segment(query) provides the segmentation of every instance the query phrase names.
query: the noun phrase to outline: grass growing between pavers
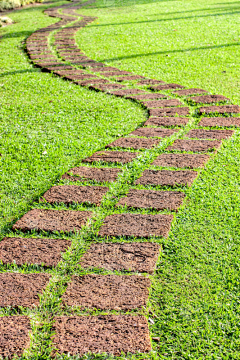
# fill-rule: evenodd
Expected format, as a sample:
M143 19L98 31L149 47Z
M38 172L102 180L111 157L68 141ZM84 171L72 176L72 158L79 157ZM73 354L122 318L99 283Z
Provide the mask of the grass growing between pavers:
M156 239L165 245L163 255L158 265L157 274L153 281L151 301L148 305L153 341L154 352L150 355L131 356L127 355L121 359L202 359L237 359L239 350L238 281L239 274L238 263L238 248L239 234L238 230L239 186L238 170L240 159L238 134L231 139L224 142L223 147L207 166L191 189L184 189L188 196L184 206L175 217L174 226L168 240ZM7 134L9 140L6 147L11 155L8 159L8 167L4 167L5 199L8 203L8 212L4 212L3 234L7 232L10 221L19 217L30 208L35 200L57 181L64 172L79 163L81 158L91 155L94 151L102 148L116 137L127 134L144 121L145 115L143 110L129 101L100 94L96 94L54 77L37 71L31 74L32 80L26 79L26 75L13 75L5 88L5 93L15 92L10 100L4 102L4 142ZM90 241L102 241L95 234L95 230L99 228L104 217L109 214L123 212L114 208L120 194L124 195L134 181L141 173L174 138L163 140L162 150L142 152L143 157L124 167L125 171L116 184L111 185L110 194L105 197L103 209L92 206L72 205L68 207L61 205L34 204L34 207L57 209L96 210L97 222L84 230L82 234L65 237L73 240L73 252L68 251L63 255L64 260L56 269L51 271L38 267L1 267L1 271L11 270L23 272L46 271L53 274L53 279L43 297L39 308L32 312L34 330L40 320L45 324L42 329L35 332L30 356L45 358L50 357L50 341L51 330L48 324L54 314L63 314L60 298L66 287L66 282L71 274L85 274L77 265L80 255L85 252ZM188 83L179 78L177 81L187 85L202 87L235 98L229 94L211 86L216 86L215 81L200 84L190 73L185 78ZM86 14L100 16L97 7L109 6L110 1L99 2L93 5L91 11L82 9ZM138 2L147 9L158 4L169 6L175 2ZM17 235L62 238L63 234L23 234ZM52 22L38 11L36 18L39 27L43 27L42 20ZM136 7L136 2L127 1L127 10L133 14ZM151 77L158 77L159 68L150 64ZM170 64L165 80L176 82L176 77L168 74L173 69ZM104 355L84 357L101 359L112 358ZM96 59L96 54L90 54L90 43L84 52ZM126 9L122 5L117 11L126 15ZM79 111L84 122L80 124L77 115ZM103 45L104 35L99 45L94 42L94 47ZM25 66L31 67L23 54ZM121 61L117 66L124 69L125 64ZM126 40L129 36L129 29L125 28ZM91 25L83 31L91 33ZM141 68L134 71L143 76ZM184 130L184 134L191 128L191 124ZM21 203L21 196L26 193L26 197ZM16 41L10 48L16 50ZM2 311L13 314L11 309ZM135 59L128 64L136 64ZM6 112L6 104L11 106ZM112 238L113 243L120 240ZM138 66L143 64L140 58ZM182 76L182 69L177 73ZM149 241L157 241L154 237ZM115 11L114 5L110 10Z

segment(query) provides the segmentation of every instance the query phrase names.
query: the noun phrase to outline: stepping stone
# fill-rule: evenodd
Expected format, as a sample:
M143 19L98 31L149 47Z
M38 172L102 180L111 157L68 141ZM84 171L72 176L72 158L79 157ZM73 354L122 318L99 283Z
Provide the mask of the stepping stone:
M13 230L29 231L33 230L40 231L56 231L71 232L80 231L83 225L85 225L88 219L92 217L92 212L88 211L76 211L54 210L36 209L31 210L13 225Z
M114 67L107 67L103 66L105 67L99 67L94 69L93 71L96 72L105 72L114 71L118 71L120 70Z
M139 100L139 101L143 100L152 99L157 99L166 98L167 96L163 94L157 93L149 93L151 94L135 95L126 96L127 99L135 100Z
M149 125L158 126L166 126L164 127L173 126L182 126L186 125L189 121L190 120L189 118L173 117L150 117L144 124L145 126Z
M190 138L209 139L226 139L230 137L234 134L234 131L230 130L210 130L194 129L196 130L191 130L190 132L186 134L186 137Z
M112 168L96 168L86 167L82 166L84 167L77 167L70 169L67 173L62 176L62 179L65 179L73 181L82 181L93 180L101 183L102 182L113 182L117 180L118 175L121 171L120 169Z
M237 105L227 105L223 106L215 106L201 107L199 110L200 113L202 114L206 113L207 114L212 113L216 113L214 112L221 114L236 113L240 113L240 107Z
M159 117L168 116L172 117L179 116L185 116L190 114L190 109L187 107L175 107L171 108L167 107L166 108L158 109L149 109L149 115L151 116L155 116Z
M145 242L143 243L102 243L92 244L88 250L81 259L80 264L82 268L102 268L107 270L116 271L128 271L153 274L159 255L160 249L160 245L153 243L149 243Z
M126 354L131 353L148 353L151 349L151 344L147 320L144 316L120 315L101 315L97 316L61 316L55 318L55 322L53 326L53 330L56 334L53 339L53 345L58 349L57 353L82 356L90 352L97 354L105 353L115 355L121 355L122 352Z
M112 90L116 89L120 89L125 88L125 85L118 84L114 83L110 83L106 85L102 84L97 84L93 85L92 84L90 88L98 91L102 91L106 92L111 93Z
M94 78L96 79L96 76L87 74L80 75L76 74L70 75L71 74L67 75L66 74L65 78L71 80L82 80ZM90 79L89 81L91 81Z
M104 221L103 225L102 225L98 234L101 236L112 236L116 237L123 236L129 236L150 238L152 236L160 236L167 237L171 226L171 223L173 219L173 215L151 215L131 214L128 213L124 214L115 214L107 216Z
M117 151L98 151L91 156L87 158L82 160L84 163L91 163L101 161L108 163L116 163L125 164L130 162L134 159L140 154L135 152Z
M220 95L207 95L203 96L198 96L189 98L188 100L194 101L196 103L201 103L205 104L216 103L224 101L230 101L230 99L224 96Z
M160 128L150 128L144 127L146 128L139 128L128 135L132 135L146 137L155 137L164 138L172 135L177 132L179 131L177 130L166 129Z
M138 75L134 75L130 76L122 76L116 77L116 79L115 80L120 82L123 81L132 81L137 80L142 78L142 76Z
M150 87L151 90L157 91L164 90L179 89L184 89L184 86L177 84L171 83L173 84L164 84Z
M102 275L88 274L90 275L77 276L73 276L62 298L64 304L68 306L77 306L83 309L89 308L90 309L113 310L127 310L138 309L144 307L146 307L149 294L149 288L151 285L150 279L142 276L130 275L132 276L124 275L125 276L117 275Z
M112 77L120 75L129 75L132 73L125 71L110 71L108 72L106 71L104 72L100 75L107 77Z
M179 106L183 105L183 103L177 99L171 99L169 100L161 100L145 101L143 102L145 106L149 109L151 108L166 107L170 107Z
M67 185L62 186L55 186L48 190L43 196L46 201L50 203L63 203L67 204L78 203L86 203L95 204L99 206L101 202L103 197L110 189L106 187L96 186L85 186Z
M185 96L189 95L200 94L207 93L207 91L202 89L192 88L191 89L187 89L181 90L173 91L174 94L178 94L180 96Z
M194 171L180 171L158 170L145 170L140 178L135 182L136 184L149 185L173 186L179 185L190 186L196 178L198 176L198 172Z
M10 359L14 358L14 355L20 357L22 356L25 349L29 348L30 342L30 338L29 334L31 330L30 321L27 316L0 316L0 354L1 358L6 359L4 358Z
M156 146L159 145L160 141L160 140L149 139L139 138L120 138L107 145L106 148L115 148L113 147L129 148L138 150L141 149L151 149Z
M102 79L96 79L98 80L93 79L93 80L77 81L78 84L82 86L88 86L94 84L107 84L108 82L108 80Z
M157 158L151 165L163 167L185 168L191 168L189 169L199 168L203 168L206 163L209 159L210 158L208 155L194 154L161 154L161 155L157 157Z
M198 125L200 126L207 127L232 127L232 126L236 127L240 127L240 118L234 117L225 117L227 118L219 117L203 117Z
M221 147L221 140L210 141L208 140L175 140L173 144L174 145L169 146L166 150L172 151L173 150L184 151L201 152L205 152L215 150Z
M137 85L153 85L160 84L164 84L164 81L157 80L153 79L144 79L137 83Z
M42 273L40 274L30 274L12 273L6 272L0 274L0 307L6 307L10 306L15 307L21 306L26 307L31 307L38 306L40 302L39 297L45 289L47 284L49 283L50 275Z
M166 209L173 211L177 211L180 206L182 205L185 194L181 192L167 191L140 190L130 189L128 194L118 202L117 206L126 206L130 208L140 209L139 208L149 209L151 208L159 211Z
M10 264L14 263L20 266L24 264L35 264L50 267L56 266L61 259L61 253L65 252L71 245L71 241L67 240L58 239L26 238L11 238L5 237L0 243L0 260L5 264Z
M124 97L124 96L132 94L138 94L145 93L145 90L135 89L127 89L123 90L117 91L112 91L111 93L116 96Z

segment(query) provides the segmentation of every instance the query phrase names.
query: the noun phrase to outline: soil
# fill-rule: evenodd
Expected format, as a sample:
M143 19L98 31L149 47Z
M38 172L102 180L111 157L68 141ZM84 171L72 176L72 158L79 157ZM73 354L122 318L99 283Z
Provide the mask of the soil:
M16 307L20 306L27 307L31 307L38 306L40 302L39 300L39 296L45 288L49 281L50 275L42 273L29 274L13 273L6 272L0 274L0 307L5 307L9 306Z
M6 358L10 360L14 358L14 355L20 357L23 355L23 351L29 347L30 343L30 338L29 334L31 330L30 321L27 316L0 316L0 356L5 359Z
M80 262L82 268L103 268L107 270L116 271L130 271L144 273L153 273L159 256L160 248L159 244L153 243L149 243L146 242L142 243L105 243L91 244L90 248L83 256Z
M137 138L120 138L107 145L106 148L111 148L118 147L125 148L129 148L137 150L142 149L150 149L156 146L160 143L160 140L151 139Z
M144 79L137 83L137 85L151 85L162 84L165 82L163 81L152 79Z
M191 130L190 132L186 134L186 137L190 138L207 139L216 139L220 140L222 139L226 139L230 137L234 134L234 131L232 130L210 130L194 129L196 130Z
M227 118L219 117L203 117L198 125L200 126L207 127L217 127L215 126L224 127L230 127L234 126L236 127L240 127L240 118L234 117L225 117Z
M62 298L63 299L63 303L69 306L78 306L82 309L86 308L106 310L129 310L141 308L146 306L149 294L149 288L151 285L151 280L145 277L133 275L129 276L127 275L123 276L119 275L102 275L88 274L90 275L77 276L73 276L71 282L68 286L66 291Z
M153 93L148 93L150 94L138 95L134 95L126 96L126 98L133 100L138 100L138 101L142 100L153 99L157 99L166 98L167 96L163 94Z
M121 170L120 169L112 168L100 168L80 167L76 167L71 169L68 172L62 176L62 179L67 179L73 181L79 181L94 180L101 183L102 182L112 182L116 181L118 175ZM72 174L73 176L68 175L68 174Z
M164 90L179 89L184 89L184 86L177 84L160 84L162 85L154 86L150 87L150 89L155 91Z
M190 111L188 107L175 107L171 108L165 107L167 108L157 109L150 109L149 111L149 115L151 116L155 116L159 117L168 116L173 117L177 115L178 116L185 116L190 114Z
M206 163L209 159L210 158L208 155L196 154L161 154L152 164L152 165L164 167L184 168L188 168L192 169L197 168L203 168Z
M179 171L159 170L145 170L140 178L135 182L136 184L149 185L157 185L168 186L166 185L172 186L179 185L190 186L193 182L197 176L199 174L195 171Z
M201 114L207 113L206 114L212 113L216 113L215 112L220 114L235 113L240 113L240 106L236 105L227 105L223 106L215 106L201 107L199 110Z
M5 264L9 264L14 263L20 266L24 264L32 264L43 265L49 267L56 266L61 259L61 253L66 251L71 245L71 241L67 240L58 239L24 238L4 238L0 243L0 260Z
M134 94L138 94L145 93L145 90L135 89L123 89L125 90L117 91L113 91L112 93L113 95L123 97L127 95Z
M203 96L200 96L192 97L188 100L194 101L196 103L200 103L207 104L216 103L224 101L229 101L230 99L224 96L220 95L207 95Z
M166 126L164 127L173 126L184 126L188 123L190 119L189 118L173 117L150 117L144 124L145 126L149 125L158 126Z
M92 214L90 211L77 211L53 210L37 209L33 209L27 213L19 220L16 223L13 227L14 230L30 231L32 230L41 231L59 231L67 232L80 231L83 225L85 225L88 219L91 218Z
M146 102L145 100L144 104L148 109L152 108L165 107L170 107L179 106L183 105L183 103L177 99L172 99L168 100L162 100L148 101Z
M127 213L125 214L116 214L110 215L106 217L103 224L100 229L99 234L101 236L129 236L150 238L152 235L159 236L167 237L171 226L171 223L173 219L173 215L151 215L131 214Z
M205 152L216 149L220 148L221 144L221 140L209 141L211 140L175 140L173 144L174 145L169 146L166 150L172 151L173 150L185 151L200 152Z
M164 138L172 135L177 132L179 131L177 130L168 129L160 128L149 128L145 127L143 128L139 128L128 135L132 135L144 137L155 137Z
M184 96L191 95L200 94L207 93L207 91L202 89L192 88L190 89L178 90L173 92L175 95L175 93L179 95L180 96Z
M55 318L55 323L53 326L53 331L57 333L53 339L53 343L61 354L82 356L89 352L97 354L102 353L106 353L116 355L121 355L122 352L126 354L131 353L135 353L139 351L142 353L150 352L151 348L150 338L147 319L143 316L121 315L100 315L98 316L70 316L72 317L63 316Z
M84 163L91 163L101 161L108 163L116 163L125 164L130 162L134 159L140 154L135 152L134 153L130 152L122 151L98 151L91 156L87 158L82 160Z
M117 206L125 206L125 205L129 208L143 208L147 209L152 208L159 211L166 209L173 211L177 211L180 206L182 205L185 194L181 192L167 191L140 190L130 189L128 194L118 202Z
M62 186L55 186L49 189L43 196L46 201L50 203L63 203L67 204L78 203L86 203L95 204L99 206L101 202L103 197L109 189L107 187L95 186L85 186L67 185Z

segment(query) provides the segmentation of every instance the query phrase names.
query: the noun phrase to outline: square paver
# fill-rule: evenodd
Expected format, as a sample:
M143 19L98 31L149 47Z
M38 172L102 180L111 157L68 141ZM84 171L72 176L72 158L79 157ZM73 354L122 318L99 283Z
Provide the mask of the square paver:
M131 214L128 213L124 214L116 214L110 215L105 218L104 222L99 231L99 236L129 236L150 238L152 236L160 236L167 237L171 226L171 223L173 219L173 215L151 215Z
M196 129L192 130L186 134L186 137L190 138L207 139L216 139L220 140L222 139L226 139L230 137L234 134L234 131L232 130L207 130L199 129Z
M221 140L175 140L173 144L174 145L169 146L166 150L172 151L173 150L184 151L201 152L205 152L220 148L221 144Z
M54 231L73 232L81 230L82 226L86 224L87 220L91 218L93 212L87 211L82 211L60 210L32 209L13 225L13 229L16 230L29 231L33 230L40 231Z
M148 273L152 274L154 272L159 255L161 249L159 244L146 242L142 243L102 243L91 244L88 250L81 259L80 264L82 268L102 268L107 270L128 271L144 273Z
M93 180L101 183L102 182L113 182L117 180L118 175L121 171L120 169L114 168L102 168L80 167L76 167L71 169L68 172L62 176L62 179L65 179L73 181L82 181Z
M212 113L227 114L236 113L240 113L240 106L236 105L226 105L222 106L213 106L201 107L199 110L200 114L208 114Z
M137 138L132 138L128 137L130 138L122 138L118 139L111 143L106 146L108 148L112 148L116 147L127 148L138 150L143 149L150 149L154 147L155 146L159 145L160 141L160 140L151 139Z
M137 95L132 95L126 96L126 98L134 100L139 100L137 101L145 100L149 100L147 99L151 100L158 99L167 98L167 95L158 93L147 93L149 94Z
M33 307L39 305L39 297L49 282L50 275L42 273L29 274L13 273L6 272L0 274L0 307L6 307L10 306L15 307L21 306L26 307Z
M140 81L140 83L139 81L137 85L153 85L160 84L164 84L164 81L153 79L144 79Z
M134 159L140 154L136 152L118 151L98 151L91 156L87 158L82 160L83 162L88 163L98 162L100 161L108 163L114 163L125 164L130 162Z
M149 115L151 116L155 116L159 117L168 116L172 117L177 116L186 116L190 114L190 109L187 107L174 107L172 108L168 107L164 107L166 108L156 109L150 109L149 111Z
M161 100L145 101L143 102L146 107L149 108L167 107L169 107L180 106L184 104L179 100L177 99L171 99L169 100Z
M48 190L43 196L46 201L50 203L63 203L67 204L78 203L88 203L93 204L100 205L101 202L104 195L108 192L109 188L108 187L94 186L87 186L67 185L62 186L55 186Z
M23 355L23 351L29 347L30 343L30 338L29 334L31 330L30 321L27 316L4 316L0 318L0 355L3 359L7 358L8 359L13 359L14 355L19 357Z
M161 84L156 86L152 86L149 88L155 91L167 90L178 89L182 89L185 87L183 86L178 84L174 84L174 83L169 84L165 83L167 84Z
M116 356L121 354L122 352L126 354L131 353L148 353L151 349L150 337L147 320L144 316L120 315L101 315L97 316L72 316L70 317L66 316L56 317L53 329L56 334L53 339L53 343L58 350L58 353L62 354L77 355L82 356L85 354L90 352L95 354L104 353L112 354Z
M135 182L136 184L149 185L150 185L173 186L178 185L190 186L194 180L195 180L198 175L199 174L195 171L181 171L159 170L145 170L140 178Z
M220 95L204 95L202 96L197 96L189 98L189 100L194 101L192 102L199 103L208 104L221 102L225 101L224 102L231 100L230 99L224 96Z
M0 260L5 264L9 264L14 263L18 265L29 264L29 265L33 264L42 265L50 267L56 266L61 259L61 253L65 252L71 245L71 241L67 240L59 239L53 239L31 238L15 238L5 237L0 243Z
M145 90L135 89L123 89L125 90L114 91L110 92L114 95L118 96L123 97L127 95L134 94L142 94L146 93Z
M207 93L207 91L202 89L194 88L190 88L192 89L188 89L173 91L174 94L178 94L180 96L185 96L189 95L202 94Z
M151 208L159 211L166 209L173 211L177 211L180 206L182 205L185 195L183 192L171 191L164 191L142 190L130 189L128 194L118 202L117 206L126 206L129 208L133 208L138 209L142 208L149 209Z
M83 309L86 308L106 310L128 310L146 307L149 294L149 289L151 285L150 279L146 277L133 275L130 276L126 275L123 276L119 275L104 275L88 274L90 275L77 276L73 276L71 281L68 286L66 291L62 297L63 303L69 306L78 306Z
M177 132L179 131L177 130L168 129L158 128L153 128L141 127L129 134L130 135L132 135L144 137L155 137L164 138L172 135Z
M204 127L240 127L240 118L238 117L203 117L199 123L198 125Z
M153 165L163 167L185 168L191 168L189 169L199 168L203 168L206 163L209 159L210 158L208 155L196 154L161 154L161 155L157 157L157 159L151 164Z
M166 127L175 126L184 126L188 123L190 119L189 118L179 117L150 117L144 124L145 126L149 125L156 126L162 126Z

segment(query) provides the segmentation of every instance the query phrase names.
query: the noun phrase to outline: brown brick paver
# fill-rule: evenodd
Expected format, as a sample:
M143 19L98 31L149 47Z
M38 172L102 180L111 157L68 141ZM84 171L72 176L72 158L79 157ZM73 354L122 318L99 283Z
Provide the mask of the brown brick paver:
M224 96L220 95L204 95L202 96L197 96L189 98L189 100L196 102L194 103L199 103L208 104L221 102L225 101L224 102L231 100L230 99Z
M222 139L226 139L230 137L234 134L234 131L230 130L209 130L195 129L193 130L192 130L186 134L186 137L190 138L207 139L216 139L220 140Z
M186 185L190 186L197 176L199 174L195 171L181 171L159 170L145 170L140 178L135 182L136 184L149 185L173 186L178 185Z
M186 168L192 168L190 169L198 168L202 168L209 159L209 155L195 154L161 154L152 164L152 165L164 167Z
M94 180L98 182L111 182L116 181L118 175L121 171L120 169L114 168L93 168L87 167L81 166L83 167L77 167L70 169L67 173L62 176L62 180L63 179L74 181L81 181Z
M206 152L211 150L220 148L221 144L221 140L214 140L212 141L208 140L175 140L173 144L166 149L169 150L176 150L183 151L202 152Z
M177 117L150 117L145 123L144 125L147 126L147 125L158 126L166 126L164 127L173 126L182 126L186 125L189 121L190 120L189 118Z
M120 147L123 148L129 148L137 150L144 149L150 149L156 146L160 143L160 140L150 139L136 138L132 138L128 137L130 138L122 138L118 139L111 143L106 146L108 148Z
M151 116L155 116L159 117L168 116L172 117L177 116L186 116L190 114L190 110L189 107L174 107L172 108L168 107L164 107L166 108L156 109L150 109L149 111L149 115Z
M207 127L218 127L216 126L223 127L232 127L232 126L236 127L240 127L240 118L238 117L203 117L199 123L198 125L200 126Z
M206 113L207 114L214 113L216 112L220 114L236 113L240 113L240 107L237 105L226 105L224 106L215 106L201 107L199 110L200 113L202 114Z
M166 129L160 128L153 128L141 127L129 134L130 135L140 136L145 137L156 137L163 138L168 137L172 135L177 132L179 131L177 130Z
M87 163L91 163L100 161L114 163L118 163L125 164L130 162L134 159L140 154L136 152L118 151L98 151L91 156L83 160L83 162Z

